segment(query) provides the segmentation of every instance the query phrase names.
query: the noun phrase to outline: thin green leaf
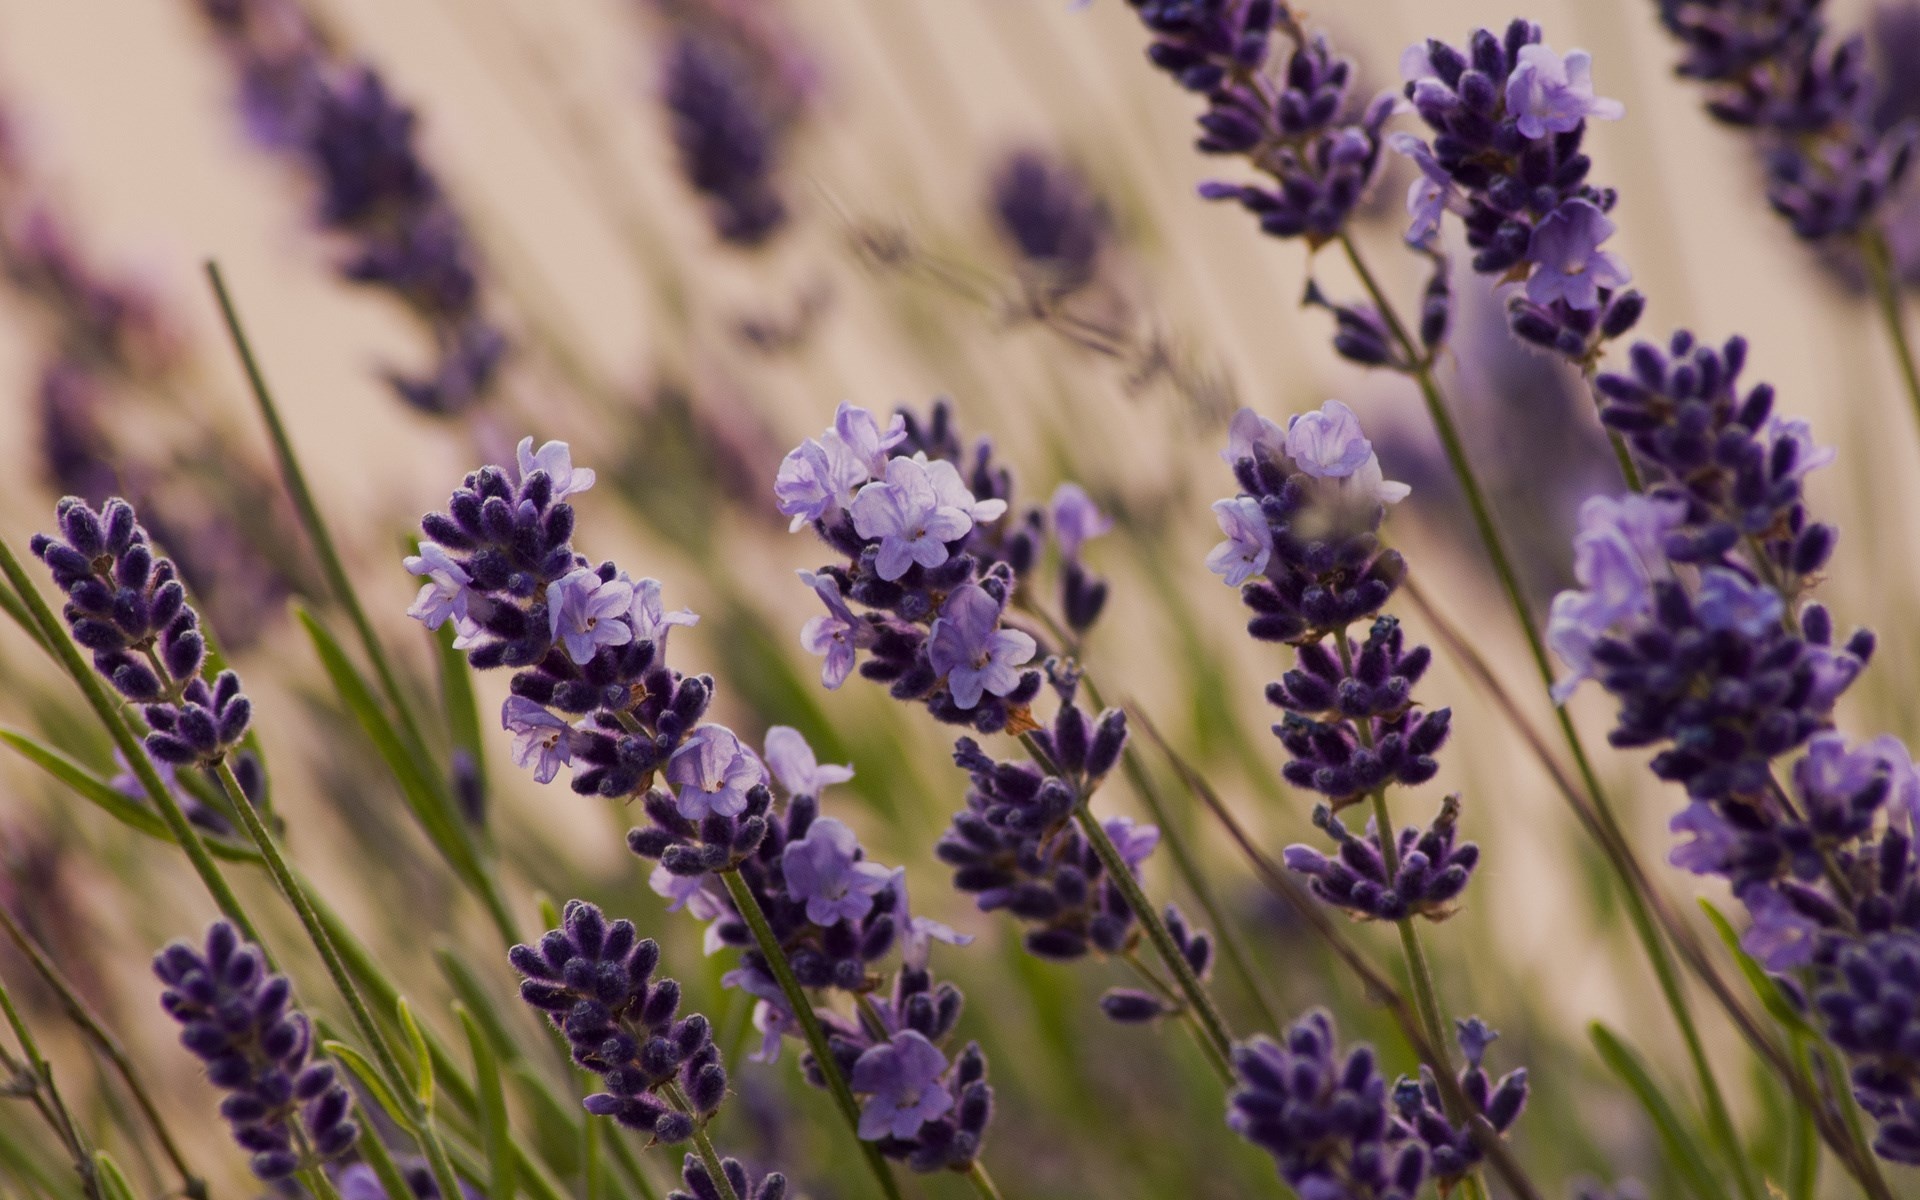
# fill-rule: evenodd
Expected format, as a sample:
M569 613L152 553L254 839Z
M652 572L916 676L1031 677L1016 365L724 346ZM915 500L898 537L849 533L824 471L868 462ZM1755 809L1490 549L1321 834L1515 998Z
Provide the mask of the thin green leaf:
M322 1049L349 1070L392 1120L410 1133L416 1132L416 1127L410 1115L400 1103L378 1071L369 1060L356 1049L342 1042L328 1040L322 1042Z
M137 1200L137 1195L122 1170L106 1151L96 1151L93 1160L95 1175L105 1200Z
M519 1060L520 1050L500 1011L479 976L453 951L443 947L435 951L441 970L459 1001L464 1005L485 1036L496 1059L504 1064Z
M1751 955L1742 948L1738 934L1729 922L1707 898L1701 897L1699 903L1719 937L1728 949L1753 992L1776 1021L1799 1036L1814 1037L1821 1036L1805 1020L1787 999L1780 986Z
M0 728L0 740L84 799L98 807L121 824L156 840L172 844L175 840L164 821L149 808L120 792L87 768L61 752L22 732ZM258 851L206 836L203 841L211 855L231 861L259 862Z
M543 926L549 930L561 928L561 914L552 897L544 893L537 893L535 898Z
M1689 1193L1701 1200L1721 1200L1726 1194L1716 1181L1715 1172L1698 1143L1669 1103L1639 1057L1623 1040L1600 1022L1589 1024L1590 1036L1604 1063L1634 1094L1654 1124L1667 1152L1668 1157Z
M464 830L442 794L427 777L374 694L332 634L310 613L296 604L295 615L305 629L339 698L361 725L400 786L404 800L418 822L449 864L476 890L484 889L483 874Z
M0 610L15 621L40 648L51 653L51 649L47 644L43 634L24 605L10 587L0 586Z
M1788 1134L1788 1148L1785 1187L1788 1200L1813 1200L1820 1166L1821 1144L1816 1131L1811 1110L1801 1104L1793 1104ZM1796 1068L1804 1074L1810 1075L1805 1039L1795 1037L1792 1049Z
M416 1097L422 1110L431 1117L434 1101L434 1066L432 1054L418 1022L405 998L401 996L396 1003L397 1017L414 1055Z
M516 1190L516 1162L512 1153L512 1137L499 1063L492 1046L472 1012L464 1004L455 1001L454 1010L466 1034L475 1069L475 1080L480 1100L480 1117L482 1144L488 1160L490 1187L488 1193L490 1200L510 1200Z

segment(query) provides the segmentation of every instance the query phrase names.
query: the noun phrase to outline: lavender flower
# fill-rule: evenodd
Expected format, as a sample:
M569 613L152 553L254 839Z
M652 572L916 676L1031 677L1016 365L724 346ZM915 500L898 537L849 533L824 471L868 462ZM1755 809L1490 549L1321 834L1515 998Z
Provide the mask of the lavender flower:
M677 788L679 816L692 820L710 816L732 817L743 813L749 804L749 794L755 787L764 787L768 777L760 761L731 731L720 725L703 725L693 731L669 759L664 772L666 780Z
M660 956L656 942L639 938L631 921L608 921L596 906L574 899L565 906L562 927L547 933L537 946L519 944L509 953L513 965L524 977L520 995L530 1006L546 1014L568 1042L574 1062L600 1076L607 1090L586 1097L586 1110L671 1144L691 1137L696 1122L717 1110L726 1093L726 1077L705 1016L677 1017L682 992L675 980L651 978ZM689 1101L690 1112L659 1093L675 1084Z
M768 1173L756 1184L750 1184L746 1169L735 1159L725 1158L720 1161L733 1195L742 1200L786 1200L786 1178L778 1172ZM723 1200L723 1194L711 1177L706 1167L696 1155L689 1154L683 1159L682 1178L686 1191L677 1189L667 1194L667 1200Z
M785 130L755 89L755 73L727 45L715 39L685 33L673 42L664 59L662 95L684 178L705 201L714 230L723 240L747 247L761 244L777 233L789 215L775 181Z
M838 688L852 672L857 662L857 649L874 645L879 633L873 626L854 615L842 597L838 579L831 574L803 571L798 572L801 580L816 593L828 608L827 614L810 618L801 630L801 645L810 653L823 656L821 683L830 690Z
M765 760L776 778L789 795L818 797L826 787L853 779L854 771L850 766L819 764L813 750L800 733L791 727L775 726L768 729L765 739Z
M1429 1152L1429 1172L1443 1190L1449 1189L1484 1161L1484 1152L1465 1125L1456 1125L1448 1116L1432 1068L1422 1064L1419 1079L1401 1078L1392 1093L1396 1110ZM1499 1036L1476 1017L1456 1022L1457 1040L1466 1062L1456 1079L1475 1116L1483 1118L1494 1133L1505 1134L1522 1114L1530 1088L1526 1068L1518 1068L1495 1081L1483 1067L1487 1046Z
M208 1080L228 1094L219 1107L237 1142L252 1154L251 1167L256 1177L272 1183L347 1152L358 1138L359 1128L349 1117L352 1099L330 1064L309 1062L313 1034L306 1016L291 1008L291 986L285 977L269 974L259 948L243 942L230 924L219 922L210 927L203 951L185 942L173 942L156 956L153 968L165 986L160 1005L182 1026L181 1043L206 1064Z
M513 756L516 765L533 770L536 782L544 784L556 777L560 768L572 761L568 739L571 727L566 721L550 712L547 708L516 694L503 701L502 727L514 735Z
M1022 686L1018 668L1031 660L1037 648L1034 639L1023 631L1000 628L1002 605L980 586L969 584L953 590L931 627L928 638L928 661L933 670L945 680L954 704L963 711L976 708L983 693L1006 697Z
M575 664L584 665L592 661L601 646L619 647L634 639L633 627L626 621L615 618L628 616L633 608L634 596L631 584L615 580L604 580L592 569L581 566L555 581L548 587L547 598L550 636L563 647Z
M1234 1048L1233 1067L1241 1087L1230 1096L1228 1123L1240 1135L1273 1156L1281 1178L1301 1196L1366 1196L1376 1200L1415 1200L1430 1171L1428 1153L1404 1121L1389 1106L1388 1090L1371 1047L1358 1045L1341 1061L1332 1017L1316 1009L1288 1029L1284 1044L1259 1036Z
M1093 195L1085 178L1074 167L1036 150L1020 150L1008 155L995 170L991 185L990 208L998 236L1024 262L1029 286L1045 301L1058 301L1084 288L1097 274L1100 256L1111 233L1106 206Z
M1113 531L1113 520L1101 511L1080 485L1068 481L1057 485L1049 503L1049 514L1055 540L1064 559L1077 560L1085 543Z
M943 1115L954 1106L953 1094L941 1083L949 1065L946 1058L926 1037L908 1028L863 1051L854 1064L849 1085L866 1096L859 1123L859 1136L867 1140L913 1137L925 1123Z
M1818 0L1760 7L1717 0L1662 0L1661 22L1685 49L1678 73L1708 86L1708 111L1723 123L1753 131L1766 168L1768 201L1800 237L1811 242L1864 232L1911 165L1915 130L1911 124L1888 125L1875 119L1876 88L1862 37L1830 43Z
M1237 201L1257 216L1264 232L1281 238L1302 237L1315 247L1340 235L1379 167L1382 128L1395 107L1390 93L1378 96L1357 114L1348 111L1352 64L1336 56L1325 38L1306 35L1287 5L1276 0L1242 0L1197 4L1164 0L1128 0L1154 38L1147 57L1187 90L1206 96L1209 109L1198 118L1202 131L1197 147L1206 153L1244 156L1275 181L1273 187L1219 183L1202 184L1202 197ZM1265 79L1276 26L1295 44L1278 80Z
M55 507L62 537L35 534L30 550L47 564L55 582L69 598L63 612L75 641L92 652L93 665L126 699L139 703L149 728L144 747L153 758L178 766L210 767L224 760L246 735L252 710L234 671L222 671L210 684L200 675L206 658L205 639L170 560L156 556L131 506L116 497L97 513L78 498L66 497Z
M431 337L436 360L424 374L388 371L385 376L405 403L424 412L453 416L487 398L508 348L507 338L487 314L478 249L415 143L415 114L391 95L377 71L331 50L293 0L201 0L201 10L240 81L240 106L249 132L259 144L286 157L312 179L317 222L348 246L338 268L343 278L387 291L419 319Z
M823 927L846 921L859 921L874 909L874 896L890 885L894 875L887 868L861 860L857 838L849 827L834 818L823 817L814 821L803 838L787 843L782 853L782 867L790 899L805 905L808 921Z
M1464 51L1434 40L1409 50L1401 62L1408 99L1433 134L1431 145L1405 133L1388 139L1395 149L1411 157L1421 172L1407 200L1414 221L1408 237L1419 245L1430 243L1443 211L1460 215L1476 273L1527 279L1526 296L1509 299L1509 322L1515 334L1586 367L1596 360L1604 343L1630 330L1645 305L1639 293L1624 289L1630 275L1619 259L1601 247L1614 229L1605 215L1615 205L1615 192L1587 182L1591 163L1580 147L1587 119L1617 119L1621 106L1594 96L1589 55L1576 50L1561 58L1542 42L1539 27L1518 19L1501 35L1482 28L1473 32Z

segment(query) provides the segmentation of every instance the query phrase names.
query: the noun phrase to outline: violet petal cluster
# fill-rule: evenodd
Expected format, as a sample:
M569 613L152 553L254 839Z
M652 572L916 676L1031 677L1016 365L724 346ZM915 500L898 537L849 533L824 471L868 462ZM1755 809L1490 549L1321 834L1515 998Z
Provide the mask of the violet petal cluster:
M200 0L199 7L240 82L239 103L248 132L262 146L284 156L312 179L317 223L348 247L337 269L346 280L380 288L420 319L434 341L435 363L425 375L388 371L388 380L406 403L424 412L449 416L469 409L489 394L508 347L506 335L486 313L479 249L415 140L416 114L390 94L380 74L369 64L348 59L329 46L293 0Z
M55 507L61 535L35 534L29 545L67 597L63 612L76 642L91 651L94 668L126 698L140 704L149 729L144 746L153 759L176 766L210 766L220 762L239 745L250 723L251 706L234 671L223 671L210 683L201 676L206 660L206 641L171 560L156 554L131 505L115 497L97 513L79 498L67 497Z
M513 946L509 960L522 975L521 998L546 1015L567 1040L574 1062L601 1077L606 1090L584 1099L587 1110L671 1144L691 1137L696 1123L716 1111L726 1094L727 1076L712 1040L710 1023L700 1014L678 1017L681 994L677 981L652 978L660 952L654 940L640 938L630 920L608 921L595 905L572 899L564 909L562 927L545 934L538 945ZM661 1093L675 1085L686 1098L690 1111Z
M1264 232L1280 238L1302 237L1315 247L1340 235L1380 166L1383 126L1394 110L1394 96L1382 93L1356 114L1348 101L1353 64L1335 54L1325 37L1307 35L1281 0L1128 0L1154 38L1147 57L1187 90L1206 96L1208 108L1198 119L1202 132L1196 146L1205 153L1243 157L1274 181L1270 186L1212 182L1201 185L1203 198L1237 201L1257 217ZM1282 70L1275 71L1271 61L1276 27L1294 43Z
M1112 233L1108 211L1080 171L1069 163L1037 150L1025 149L1012 152L998 165L991 179L989 207L996 235L1020 259L1030 286L1042 300L1059 301L1087 286L1098 273L1100 257Z
M237 1142L252 1155L250 1166L258 1178L271 1182L287 1179L298 1171L344 1154L358 1138L360 1128L349 1118L353 1099L330 1063L309 1061L313 1033L307 1017L291 1007L291 985L285 977L269 973L259 948L242 941L232 926L220 921L209 928L203 950L183 941L170 944L155 957L154 970L164 985L161 1007L182 1026L181 1044L205 1063L208 1080L227 1094L219 1107Z
M745 1168L734 1158L723 1158L720 1165L732 1194L740 1200L785 1200L787 1185L784 1175L777 1172L769 1173L750 1185L750 1178ZM682 1179L684 1190L678 1189L668 1193L667 1200L723 1200L723 1194L697 1155L687 1154L683 1160Z
M1260 1035L1234 1048L1232 1059L1238 1086L1229 1099L1228 1123L1234 1131L1273 1156L1281 1178L1302 1197L1366 1197L1370 1200L1415 1200L1429 1176L1430 1158L1425 1145L1392 1106L1388 1087L1371 1046L1358 1045L1341 1058L1332 1017L1320 1009L1307 1014L1287 1030L1282 1043Z
M786 129L761 95L752 67L723 41L687 31L674 40L664 56L662 92L682 173L690 186L703 197L715 232L725 241L744 246L759 245L778 233L789 213L779 191L777 175Z
M1447 1115L1442 1096L1430 1066L1421 1065L1419 1080L1403 1077L1393 1090L1394 1107L1413 1133L1427 1147L1430 1172L1444 1192L1479 1165L1485 1155L1467 1127L1454 1124ZM1495 1080L1483 1066L1486 1048L1498 1035L1476 1017L1457 1021L1457 1040L1466 1060L1456 1079L1475 1116L1484 1118L1492 1132L1504 1135L1521 1115L1529 1093L1528 1072L1522 1066Z
M1515 334L1583 365L1595 361L1604 343L1630 330L1644 309L1644 297L1630 289L1627 266L1604 245L1615 229L1608 216L1617 193L1589 182L1591 161L1581 148L1587 120L1620 118L1621 105L1595 95L1589 55L1579 49L1560 56L1544 43L1538 26L1516 18L1501 35L1484 28L1474 31L1463 50L1435 40L1409 50L1402 62L1407 97L1432 133L1430 143L1407 133L1392 136L1389 143L1412 159L1420 173L1407 198L1413 220L1408 240L1424 245L1432 241L1446 212L1460 217L1476 273L1526 283L1509 301L1509 323Z
M869 859L850 826L819 813L822 788L852 777L850 768L821 764L797 730L775 726L766 737L766 759L782 794L762 823L764 831L749 852L710 870L663 839L660 826L634 830L628 840L637 855L660 860L650 885L676 908L708 923L708 951L736 950L739 964L722 981L755 997L754 1023L764 1037L755 1059L776 1059L786 1037L799 1034L800 1023L732 897L711 870L731 871L756 899L802 988L854 1000L857 1016L850 1018L831 1008L817 1008L838 1065L862 1106L861 1136L917 1171L966 1170L978 1155L993 1108L984 1055L971 1043L951 1059L946 1049L964 1003L958 987L934 980L928 968L932 941L963 946L972 939L909 909L905 869L884 867ZM810 1052L801 1059L806 1076L817 1087L827 1084ZM884 963L897 949L900 961L889 976Z
M1035 514L1017 524L1008 520L1011 476L994 462L988 441L964 449L943 401L923 420L903 411L883 428L869 411L842 403L832 427L787 454L773 487L779 508L796 530L809 525L844 561L801 576L828 609L802 629L802 645L823 657L822 683L835 689L854 671L886 685L897 699L923 703L937 719L987 733L1032 722L1027 710L1043 684L1041 672L1030 667L1039 649L1035 637L1004 620L1018 583L1037 561L1044 520ZM1075 616L1090 625L1104 601L1104 590L1082 570L1073 590ZM1068 517L1075 554L1091 526L1083 510Z
M1623 433L1655 482L1648 494L1588 500L1575 546L1577 587L1554 599L1548 639L1573 672L1558 688L1562 699L1584 678L1597 678L1620 705L1613 743L1654 748L1653 772L1687 787L1688 803L1670 822L1685 839L1669 856L1682 869L1725 878L1750 913L1745 948L1791 982L1851 1064L1854 1095L1879 1125L1873 1148L1891 1161L1920 1163L1920 1024L1914 1018L1919 991L1920 875L1911 837L1920 816L1920 782L1907 747L1891 736L1853 744L1833 729L1834 704L1865 668L1875 641L1864 629L1839 644L1826 609L1800 600L1808 574L1823 563L1835 535L1808 515L1801 492L1802 475L1830 459L1800 424L1773 416L1770 388L1736 389L1746 347L1738 338L1717 352L1680 333L1667 353L1636 346L1632 373L1605 377L1606 418Z
M1875 117L1881 92L1870 65L1865 39L1860 34L1837 41L1829 36L1821 0L1804 0L1762 5L1736 0L1660 0L1661 23L1685 50L1676 73L1706 85L1708 111L1723 123L1750 131L1757 138L1765 167L1768 201L1802 239L1813 241L1856 234L1867 228L1890 195L1897 191L1912 162L1915 130L1911 123L1889 125Z

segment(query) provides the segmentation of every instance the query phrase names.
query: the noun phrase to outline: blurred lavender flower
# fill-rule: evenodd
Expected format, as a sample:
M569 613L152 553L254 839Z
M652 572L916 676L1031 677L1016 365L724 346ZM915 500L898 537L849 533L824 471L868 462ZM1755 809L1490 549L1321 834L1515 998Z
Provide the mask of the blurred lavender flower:
M1707 110L1724 123L1754 132L1766 167L1768 201L1802 239L1812 241L1853 235L1867 228L1889 196L1899 187L1912 161L1915 126L1877 120L1878 87L1867 61L1866 40L1856 35L1835 45L1829 40L1819 0L1764 6L1720 0L1661 0L1661 22L1685 49L1678 73L1708 86ZM1908 64L1896 57L1894 75L1905 73Z
M1482 1162L1485 1156L1467 1127L1455 1124L1447 1115L1432 1068L1422 1064L1419 1079L1402 1078L1395 1086L1392 1099L1400 1116L1428 1150L1430 1172L1444 1193ZM1495 1081L1483 1067L1486 1048L1499 1036L1476 1017L1457 1021L1457 1039L1465 1061L1457 1080L1475 1117L1483 1118L1495 1133L1504 1135L1521 1115L1529 1094L1528 1072L1521 1067Z
M130 504L113 498L97 513L78 498L67 497L55 508L62 536L34 535L29 548L47 565L57 586L68 596L64 614L76 642L91 651L95 669L127 699L141 704L149 728L144 747L155 759L178 765L215 765L237 746L247 729L252 711L234 671L224 671L210 684L200 676L206 657L205 639L171 561L156 556Z
M756 1184L750 1185L746 1169L735 1159L723 1158L720 1165L734 1196L741 1200L785 1200L787 1186L784 1175L776 1172L768 1173ZM706 1167L696 1155L688 1154L683 1158L682 1179L686 1191L677 1189L667 1194L667 1200L723 1200L723 1194L711 1177Z
M779 230L789 215L775 181L785 130L765 108L748 68L726 44L686 33L675 39L664 60L662 96L670 118L681 169L689 184L705 198L714 230L723 240L744 246L761 245Z
M1005 156L993 173L989 206L997 236L1023 263L1022 277L1035 297L1053 303L1081 290L1095 278L1102 253L1111 234L1108 212L1077 168L1035 149L1020 149Z
M219 1108L240 1145L251 1153L253 1174L269 1183L286 1179L300 1170L345 1153L356 1142L360 1129L349 1117L353 1099L329 1063L309 1063L313 1032L305 1015L291 1008L291 987L286 977L269 974L258 948L243 942L230 924L221 921L210 928L202 951L185 942L174 942L156 956L153 968L165 986L160 1004L183 1027L180 1043L205 1062L209 1081L228 1093Z
M414 142L416 115L389 93L379 73L370 65L350 60L327 42L294 0L200 0L200 9L240 81L240 106L248 132L261 145L286 157L313 179L317 223L348 246L338 270L344 279L384 289L419 319L433 340L436 361L425 374L386 371L387 379L404 402L423 412L446 416L462 412L487 398L508 348L507 337L486 313L479 253L456 210Z

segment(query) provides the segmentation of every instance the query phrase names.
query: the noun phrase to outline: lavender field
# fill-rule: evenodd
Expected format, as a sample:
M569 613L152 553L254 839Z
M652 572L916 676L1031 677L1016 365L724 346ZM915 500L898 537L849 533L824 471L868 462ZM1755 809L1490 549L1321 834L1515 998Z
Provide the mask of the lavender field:
M0 431L14 451L0 524L0 1199L476 1200L1228 1200L1754 1200L1920 1196L1920 446L1920 2L1684 0L1294 4L1264 0L0 0Z

